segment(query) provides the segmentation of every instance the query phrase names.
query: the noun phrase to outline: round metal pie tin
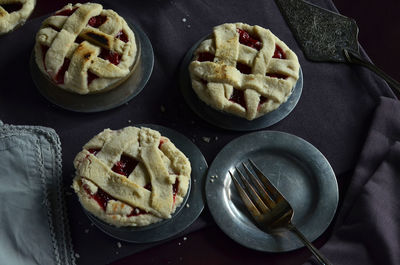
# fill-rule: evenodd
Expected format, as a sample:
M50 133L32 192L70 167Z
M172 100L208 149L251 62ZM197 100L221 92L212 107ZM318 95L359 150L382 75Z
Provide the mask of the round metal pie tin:
M45 76L39 69L35 61L35 55L33 50L30 60L30 65L31 75L34 82L39 91L47 100L61 108L76 112L90 113L103 111L115 108L126 103L139 94L143 89L147 83L152 73L154 62L154 55L151 43L144 31L134 24L129 18L124 18L134 33L137 47L137 57L132 67L128 77L124 80L116 87L102 93L81 95L64 90L58 87Z
M170 219L163 220L157 223L151 224L147 226L137 227L117 227L109 224L101 220L85 210L88 217L97 227L105 233L117 239L128 242L137 243L148 243L160 241L170 238L180 233L195 221L201 213L204 207L204 203L205 199L203 194L204 182L208 167L205 159L200 150L187 138L183 135L171 129L162 126L149 124L132 125L138 127L147 127L159 131L161 135L170 139L172 143L190 159L192 171L191 174L191 179L188 192L185 197L183 202L176 210Z
M188 50L180 66L179 79L179 83L181 91L185 100L189 106L200 118L213 125L224 129L238 131L248 131L262 129L273 125L280 121L290 114L297 104L300 98L303 86L303 75L301 66L299 72L299 78L292 90L292 92L287 101L281 104L277 109L266 114L256 119L250 121L225 112L219 111L209 106L201 100L198 97L192 88L190 75L188 69L189 65L192 60L194 52L200 44L203 41L209 37L209 34L199 40L193 47Z

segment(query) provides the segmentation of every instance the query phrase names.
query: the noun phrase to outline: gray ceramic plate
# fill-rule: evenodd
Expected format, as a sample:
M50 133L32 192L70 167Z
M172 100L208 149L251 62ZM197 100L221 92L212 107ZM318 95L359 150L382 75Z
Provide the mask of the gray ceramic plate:
M312 242L324 232L334 217L338 202L338 188L335 175L329 163L323 155L312 145L299 137L285 133L273 131L261 131L242 136L232 141L222 149L213 162L208 171L206 182L206 197L208 206L215 221L224 232L235 241L249 248L269 252L283 252L298 249L304 245L292 232L286 231L273 235L264 232L257 228L241 200L229 175L228 170L235 171L235 166L239 166L250 158L257 164L262 171L288 200L294 209L294 215L293 222L298 228Z
M298 102L302 92L303 84L303 75L300 67L299 78L292 90L292 94L289 96L288 100L277 109L263 116L251 121L216 110L206 104L198 98L192 88L188 67L193 57L193 53L201 42L209 36L206 36L197 42L186 54L181 64L179 78L180 88L185 100L192 110L201 118L215 126L225 129L239 131L248 131L260 129L268 127L282 120L294 109Z
M85 211L90 220L102 231L111 236L120 240L135 243L149 243L164 240L173 237L184 230L196 220L204 208L204 199L203 194L204 180L208 167L205 159L200 150L187 138L183 135L171 129L157 125L147 124L141 124L136 127L147 127L159 131L164 136L170 139L178 149L182 151L190 160L192 169L190 187L189 191L185 198L185 200L172 216L173 218L143 227L116 227L108 224L97 218L91 214Z
M59 88L41 73L35 61L34 52L31 53L30 66L31 74L34 82L40 93L48 100L52 103L60 107L71 111L80 112L96 112L108 110L119 106L127 102L140 93L146 84L150 77L153 69L154 61L154 56L151 44L146 34L137 26L128 19L125 19L134 33L138 51L136 61L132 67L130 75L128 78L115 88L103 93L83 95L69 92Z

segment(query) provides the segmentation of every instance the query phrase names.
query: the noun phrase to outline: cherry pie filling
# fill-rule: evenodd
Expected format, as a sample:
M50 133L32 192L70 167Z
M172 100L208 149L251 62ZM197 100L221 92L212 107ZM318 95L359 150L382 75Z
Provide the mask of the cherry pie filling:
M98 152L100 152L101 149L99 148L91 148L87 150L89 151L87 152L89 152L96 156Z
M280 46L276 45L275 48L274 54L272 58L281 59L286 59L286 55ZM284 79L288 78L288 76L284 74L274 73L266 73L266 76L272 77L273 78Z
M214 59L215 55L211 53L207 52L201 52L197 54L198 58L197 57L197 61L201 62L210 61L212 62Z
M99 27L107 21L107 17L103 15L99 15L97 16L91 17L88 22L89 25L95 28L98 28Z
M179 182L178 178L176 178L176 180L172 187L173 191L173 204L175 204L176 198L176 196L178 192Z
M120 31L119 31L115 37L126 43L129 41L128 35L122 30Z
M117 173L125 176L129 176L130 174L135 168L139 162L133 158L122 153L120 160L113 166L112 170ZM84 184L82 186L86 193L97 202L102 209L106 212L108 201L112 200L118 201L114 197L110 195L100 188L98 187L96 193L92 194L89 187ZM138 216L142 214L147 214L146 211L137 207L134 207L131 212L126 217ZM175 204L176 196L178 192L179 182L178 178L176 178L175 182L172 186L173 198L173 204ZM101 150L100 148L89 148L88 152L96 156ZM151 183L148 183L143 187L151 192L152 189ZM159 149L164 142L165 144L165 139L161 139L159 145Z
M98 187L96 193L92 194L88 186L86 185L82 185L82 186L85 191L90 197L96 201L103 210L104 211L106 211L107 207L109 201L112 200L118 201L117 199L110 195L100 188ZM127 217L138 216L143 214L147 214L148 213L144 210L137 207L134 207L131 212L127 215ZM173 204L175 204L176 198L176 196L178 192L179 182L177 178L176 180L172 187L173 191ZM151 186L150 189L151 191Z
M119 64L121 60L121 55L115 52L102 48L99 57L110 62L115 65ZM64 77L65 73L68 69L70 63L70 59L65 58L62 66L54 78L55 84L64 84ZM93 27L98 28L107 21L107 17L102 15L98 15L93 17L89 19L88 24ZM73 14L78 8L76 7L72 9L66 9L55 13L55 15L64 16L69 16ZM116 37L122 41L127 42L129 41L128 35L122 30L117 33ZM89 71L87 73L87 84L88 86L96 79L100 77ZM43 64L46 71L45 61L45 57L49 47L45 45L41 45ZM86 40L79 36L74 41L79 44ZM55 30L59 32L59 29L52 25L48 25ZM12 6L11 5L6 6Z
M112 168L112 172L113 171L117 173L128 177L136 167L138 164L140 162L131 157L126 155L122 154L120 158L120 161L116 162Z
M114 197L110 195L100 188L98 186L98 190L93 195L87 185L84 185L82 186L86 193L90 195L90 197L96 201L103 210L104 211L106 211L108 203L111 199L112 200L118 201ZM137 216L142 214L146 214L147 212L139 208L136 207L132 209L132 211L126 216L130 217L133 216Z
M257 109L258 110L261 108L262 104L263 104L269 99L261 95L260 98L260 99Z
M88 87L92 82L92 81L100 77L95 74L89 71L86 73L88 74L87 79Z
M280 46L276 45L275 48L274 54L272 58L282 59L286 59L286 55Z
M101 52L99 56L101 58L109 61L115 65L117 65L120 63L121 57L119 54L105 49L101 49ZM64 84L64 79L65 73L68 69L70 63L70 59L66 58L65 58L63 64L57 73L54 78L55 83L58 84ZM45 45L41 45L42 55L43 64L46 71L45 58L46 54L49 48L49 47ZM90 71L88 71L88 76L87 81L89 86L93 80L98 78L100 77ZM78 37L78 42L83 40L82 38Z
M160 150L161 148L161 146L167 141L163 139L160 139L160 141L158 147Z
M240 105L244 108L247 109L247 108L244 95L244 91L243 90L235 89L234 87L232 95L230 96L229 101L236 103Z
M112 64L117 65L120 63L121 57L118 53L105 49L102 48L100 53L99 56L101 58L105 60L107 60L111 62Z
M251 72L252 68L249 66L245 64L238 62L237 61L236 68L243 74L251 74Z
M248 46L255 49L259 51L261 49L262 45L261 41L257 39L250 35L247 31L237 28L237 32L239 33L239 42L244 45Z
M23 5L21 4L23 3L10 3L8 4L1 4L2 7L9 13L15 12L21 9Z
M64 60L63 64L55 76L54 75L54 80L56 84L64 84L64 80L65 72L67 71L70 64L70 59L66 58L64 58Z
M285 78L289 77L283 74L282 74L274 73L276 74L272 73L268 73L265 75L273 78L283 79L287 79Z
M112 170L117 173L127 176L132 172L137 165L138 161L126 155L121 155L120 161L119 161L113 166ZM83 185L83 189L95 200L104 211L106 211L107 205L110 200L117 200L99 187L95 194L91 194L90 189L85 185ZM147 212L139 208L135 207L127 216L129 217L133 216L137 216L142 214L146 214ZM87 150L92 154L95 155L102 149L98 148L91 148Z

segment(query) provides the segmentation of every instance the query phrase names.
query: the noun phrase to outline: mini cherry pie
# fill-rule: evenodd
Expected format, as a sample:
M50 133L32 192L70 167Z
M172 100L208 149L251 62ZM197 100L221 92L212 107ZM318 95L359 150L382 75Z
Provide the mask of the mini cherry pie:
M74 5L69 4L64 7L45 20L36 36L35 53L36 62L42 72L60 87L71 92L82 94L104 92L115 87L128 77L136 57L137 49L134 34L122 17L112 10L103 9L102 5L93 3L79 4Z
M116 131L107 129L90 140L77 155L74 161L76 175L73 181L73 187L83 207L99 218L116 226L144 226L170 218L183 201L189 187L191 168L189 160L168 138L161 136L159 132L148 128L127 127Z
M17 26L25 22L29 16L32 12L35 6L35 0L0 0L0 34L6 33L12 30Z
M189 70L193 88L198 97L207 104L216 109L236 115L247 119L252 120L276 109L287 100L291 93L293 88L299 77L299 70L300 66L296 54L284 43L268 30L258 26L252 26L241 23L229 23L215 27L212 35L201 43L195 51L193 59L189 66Z

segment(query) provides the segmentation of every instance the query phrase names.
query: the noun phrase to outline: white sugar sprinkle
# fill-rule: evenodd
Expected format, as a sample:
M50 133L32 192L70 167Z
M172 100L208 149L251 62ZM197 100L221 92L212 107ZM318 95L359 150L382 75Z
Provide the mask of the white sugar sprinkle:
M80 255L77 253L75 253L75 257L78 258L80 258Z
M187 28L191 28L191 25L189 24L188 23Z
M128 123L131 123L131 120L128 120Z
M183 237L183 240L186 241L187 239L187 237Z
M118 249L119 248L123 247L121 246L123 245L119 242L117 242Z
M140 213L140 210L137 208L135 208L135 213L138 214Z
M180 242L178 243L179 247L182 243Z
M185 22L187 21L186 18L182 18L182 22L186 23Z
M210 182L214 182L214 179L211 179Z
M202 137L202 139L204 142L209 143L211 139L209 138L211 137Z
M187 203L186 206L188 209L190 207L189 203Z

